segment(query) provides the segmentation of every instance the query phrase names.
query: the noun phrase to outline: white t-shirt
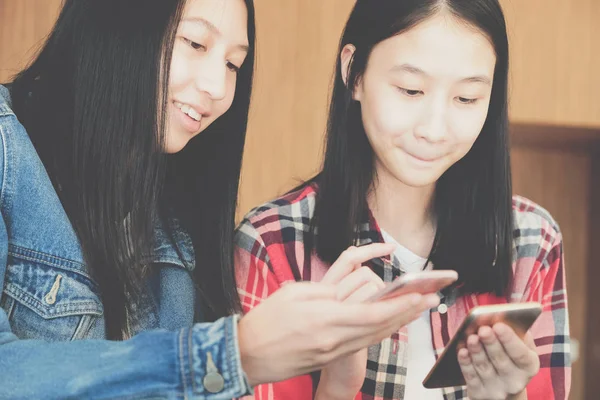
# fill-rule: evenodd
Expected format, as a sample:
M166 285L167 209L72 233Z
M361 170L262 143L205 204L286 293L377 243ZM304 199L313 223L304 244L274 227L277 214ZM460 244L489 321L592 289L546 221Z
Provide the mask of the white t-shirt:
M443 395L441 389L425 389L421 383L435 363L435 355L432 342L430 315L429 309L421 314L419 318L408 325L408 356L407 373L404 397L405 400L443 400ZM401 245L399 245L396 240L387 233L381 230L385 242L397 244L398 246L394 254L398 259L403 269L407 272L420 271L425 265L426 259L420 257Z

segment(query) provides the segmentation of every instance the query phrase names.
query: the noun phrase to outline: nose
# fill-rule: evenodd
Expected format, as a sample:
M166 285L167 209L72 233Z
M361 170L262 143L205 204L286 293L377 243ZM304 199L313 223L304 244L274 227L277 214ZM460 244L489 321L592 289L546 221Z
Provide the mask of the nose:
M222 57L217 54L207 54L198 67L195 82L197 89L208 94L211 99L216 101L221 100L225 97L226 93L227 66Z
M448 105L444 98L431 99L428 103L424 104L424 111L422 112L422 116L414 131L417 137L433 143L442 141L446 138L447 132Z

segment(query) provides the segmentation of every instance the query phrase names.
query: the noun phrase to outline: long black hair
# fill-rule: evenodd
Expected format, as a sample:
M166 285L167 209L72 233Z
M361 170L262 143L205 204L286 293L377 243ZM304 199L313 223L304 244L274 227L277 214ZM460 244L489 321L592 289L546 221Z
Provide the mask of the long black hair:
M347 43L356 47L348 73L347 85L342 78L342 62L338 59L328 120L326 149L322 171L313 181L319 184L315 212L309 237L320 258L331 263L356 240L357 226L369 220L367 196L374 180L374 154L366 136L361 118L360 103L352 99L352 91L363 74L373 47L382 41L409 29L442 11L447 12L482 31L492 43L497 57L491 98L487 118L480 134L469 153L445 172L437 182L434 201L434 213L437 218L437 231L429 258L437 269L451 268L459 272L461 290L466 293L494 292L498 295L506 294L512 275L512 247L513 229L507 107L508 43L505 22L502 10L497 0L357 0L346 25L339 47L338 56Z
M233 230L242 157L247 123L254 63L255 33L253 0L247 0L249 53L239 72L233 105L225 114L189 143L183 151L169 156L164 153L169 71L175 37L186 0L66 0L56 24L40 52L28 68L19 73L10 85L15 113L26 128L79 238L85 259L96 282L104 304L107 338L123 339L128 312L142 289L142 282L147 273L147 260L153 249L156 221L160 221L175 245L173 220L177 220L192 240L196 261L194 275L205 318L212 319L240 310L233 272Z

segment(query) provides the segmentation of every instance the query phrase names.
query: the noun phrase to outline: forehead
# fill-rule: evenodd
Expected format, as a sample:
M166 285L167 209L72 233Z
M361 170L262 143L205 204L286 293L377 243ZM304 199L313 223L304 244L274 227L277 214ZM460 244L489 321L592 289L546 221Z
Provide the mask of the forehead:
M183 12L182 23L188 25L199 25L212 30L216 29L219 33L237 42L247 41L247 25L248 13L244 0L187 0L186 5Z
M406 63L416 66L434 76L446 76L450 77L486 74L492 76L496 60L495 51L491 42L485 34L468 24L449 15L436 15L420 23L408 30L385 40L378 44L373 50L369 64L377 64L379 68L387 68Z

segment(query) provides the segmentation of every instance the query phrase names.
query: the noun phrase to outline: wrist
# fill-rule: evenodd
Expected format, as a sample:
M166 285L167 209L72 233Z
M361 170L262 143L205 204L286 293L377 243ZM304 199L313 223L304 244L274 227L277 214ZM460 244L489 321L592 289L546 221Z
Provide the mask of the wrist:
M315 400L353 400L358 392L348 387L348 385L334 380L329 378L324 370L321 375L315 396Z
M260 368L255 365L254 358L250 350L252 346L249 342L249 338L247 338L245 326L243 322L243 318L239 318L237 326L237 337L242 371L244 372L249 386L253 388L258 385L266 382L262 382L257 374Z
M315 396L315 400L352 400L356 397L356 393L347 392L347 388L342 388L338 386L334 385L330 385L326 383L321 381L318 386Z

